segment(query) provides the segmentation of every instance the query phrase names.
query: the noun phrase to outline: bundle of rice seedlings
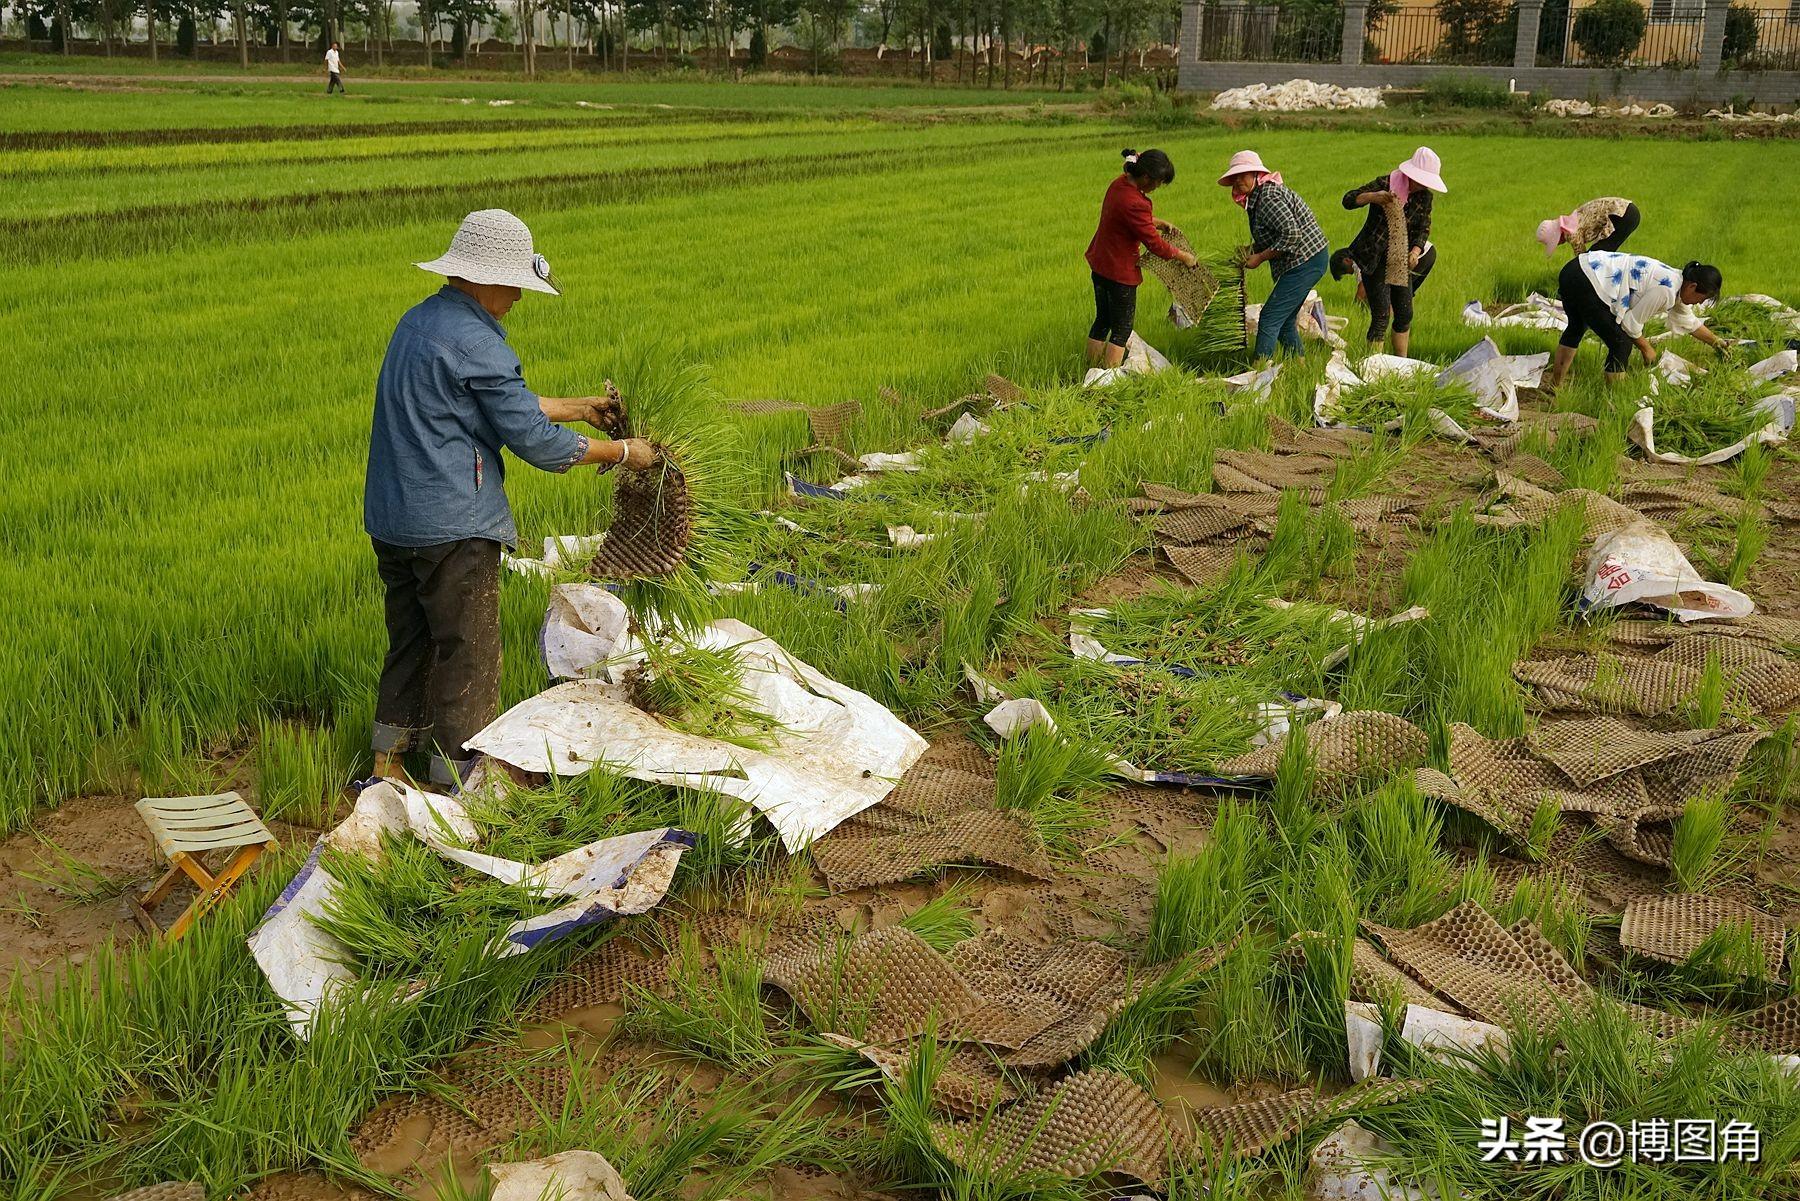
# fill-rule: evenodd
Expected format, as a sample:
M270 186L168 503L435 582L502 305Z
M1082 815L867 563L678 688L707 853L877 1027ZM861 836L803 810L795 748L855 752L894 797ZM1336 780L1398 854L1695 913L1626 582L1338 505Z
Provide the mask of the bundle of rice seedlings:
M665 788L596 768L573 778L553 778L547 787L533 789L497 780L493 786L463 793L464 812L482 833L476 848L484 853L525 863L541 863L594 842L646 826L643 813L663 806Z
M1654 401L1655 415L1655 440L1658 452L1697 457L1748 438L1769 422L1769 416L1754 407L1756 401L1778 390L1774 384L1751 377L1747 371L1721 364L1701 374L1694 375L1686 385L1662 387Z
M1218 761L1246 751L1261 724L1256 716L1257 690L1240 679L1225 677L1183 678L1156 667L1122 667L1072 658L1054 666L1021 673L1013 678L1012 688L1018 695L1036 697L1054 712L1060 726L1074 736L1130 761L1137 767L1169 771L1205 772Z
M474 942L485 946L516 920L546 911L556 903L538 900L527 890L454 865L417 840L403 835L383 834L379 860L327 846L319 864L339 885L312 922L316 927L340 941L349 952L343 962L365 979L416 979L448 961L458 947Z
M1746 341L1772 349L1783 347L1797 332L1790 321L1775 310L1744 298L1731 298L1717 301L1705 315L1706 327L1720 337L1736 341Z
M1316 678L1319 663L1351 639L1354 633L1330 607L1306 602L1278 609L1245 580L1241 578L1211 592L1165 585L1142 596L1113 604L1106 615L1090 619L1090 629L1098 640L1116 654L1205 673L1251 671L1269 679L1274 688L1295 686Z
M621 600L639 617L652 614L686 624L703 625L718 609L708 584L742 575L737 551L764 487L744 452L741 429L719 418L721 408L702 371L692 367L668 368L642 357L620 372L629 408L626 435L647 440L658 448L659 462L645 471L613 470L613 515L604 544L586 569L595 578L618 583Z
M1246 291L1243 267L1234 254L1200 255L1196 267L1188 267L1177 260L1163 259L1145 252L1140 258L1140 266L1160 280L1191 323L1182 337L1187 356L1205 360L1227 361L1241 359L1249 349L1246 321ZM1165 238L1177 249L1193 251L1193 246L1181 230L1170 225Z
M744 666L732 649L714 650L674 637L645 643L643 661L625 673L631 702L675 731L727 742L750 749L768 749L785 726L761 709L744 684Z
M1475 420L1479 399L1467 382L1456 377L1440 384L1435 374L1421 373L1386 375L1342 390L1328 416L1341 423L1364 428L1381 428L1398 420L1408 428L1429 429L1431 409L1439 410L1465 428Z

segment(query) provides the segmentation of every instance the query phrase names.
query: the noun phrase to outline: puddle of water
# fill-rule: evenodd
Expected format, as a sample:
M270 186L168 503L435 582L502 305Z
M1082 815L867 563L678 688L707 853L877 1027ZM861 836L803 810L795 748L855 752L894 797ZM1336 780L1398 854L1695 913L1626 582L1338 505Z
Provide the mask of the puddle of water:
M611 1036L624 1013L624 1006L616 1001L572 1009L564 1012L548 1023L528 1026L521 1031L518 1042L526 1050L541 1050L562 1045L566 1041L582 1048L596 1048Z
M1218 1088L1199 1075L1194 1074L1192 1056L1178 1048L1153 1057L1151 1092L1166 1105L1178 1105L1192 1110L1216 1108L1237 1103L1237 1099L1232 1092Z

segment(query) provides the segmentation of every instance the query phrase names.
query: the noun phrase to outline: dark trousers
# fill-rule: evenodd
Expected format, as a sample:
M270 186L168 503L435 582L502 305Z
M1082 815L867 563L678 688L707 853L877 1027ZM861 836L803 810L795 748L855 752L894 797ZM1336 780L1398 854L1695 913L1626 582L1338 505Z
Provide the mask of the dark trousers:
M326 91L329 96L334 90L341 93L345 91L340 74L336 72L330 72Z
M1393 285L1383 282L1375 282L1364 285L1370 311L1369 342L1379 342L1387 331L1391 315L1393 332L1398 333L1409 333L1413 316L1413 285Z
M1630 202L1622 213L1612 219L1610 232L1607 236L1596 241L1589 249L1597 251L1618 251L1629 237L1639 227L1641 215L1635 202Z
M1273 355L1278 344L1290 354L1299 355L1305 352L1297 327L1298 316L1309 293L1323 276L1329 263L1329 252L1322 249L1311 258L1289 267L1275 283L1259 314L1253 356L1259 359Z
M462 744L491 722L497 714L501 660L499 616L499 543L477 538L412 548L372 540L385 593L385 620L389 643L379 683L372 744L377 752L431 748L430 775L434 783L449 784L466 775L474 759Z
M1606 372L1616 374L1627 370L1635 342L1621 327L1608 306L1597 293L1582 268L1578 258L1571 258L1559 272L1559 297L1565 310L1566 325L1559 344L1572 349L1578 347L1585 332L1591 330L1607 346Z
M1089 339L1095 341L1109 341L1114 345L1123 347L1128 344L1134 327L1137 290L1135 285L1121 283L1091 272L1095 300L1096 318L1090 328Z

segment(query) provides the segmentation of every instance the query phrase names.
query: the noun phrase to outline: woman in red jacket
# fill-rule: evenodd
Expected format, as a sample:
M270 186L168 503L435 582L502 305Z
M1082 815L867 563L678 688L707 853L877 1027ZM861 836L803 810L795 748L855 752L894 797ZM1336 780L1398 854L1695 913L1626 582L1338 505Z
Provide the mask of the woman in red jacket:
M1089 364L1113 368L1121 363L1134 326L1137 287L1143 279L1138 263L1140 243L1159 258L1176 259L1191 267L1198 261L1190 251L1176 249L1161 236L1168 223L1154 218L1149 193L1174 179L1174 166L1165 152L1154 149L1140 153L1125 149L1123 173L1112 182L1104 197L1097 229L1086 252L1094 289L1096 316L1088 337L1087 352Z

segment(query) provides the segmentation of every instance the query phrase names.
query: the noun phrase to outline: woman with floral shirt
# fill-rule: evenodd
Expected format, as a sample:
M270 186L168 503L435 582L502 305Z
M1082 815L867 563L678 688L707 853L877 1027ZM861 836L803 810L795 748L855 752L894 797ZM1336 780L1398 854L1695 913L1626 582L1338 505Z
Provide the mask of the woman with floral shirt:
M1645 327L1653 318L1664 317L1670 330L1722 349L1725 343L1706 328L1690 306L1718 296L1723 280L1716 267L1691 261L1678 270L1654 259L1615 252L1595 251L1573 257L1560 271L1559 292L1567 322L1554 356L1550 389L1556 389L1565 378L1585 332L1591 329L1607 348L1605 371L1608 382L1615 382L1626 371L1634 345L1647 365L1654 363L1658 354L1645 335Z

